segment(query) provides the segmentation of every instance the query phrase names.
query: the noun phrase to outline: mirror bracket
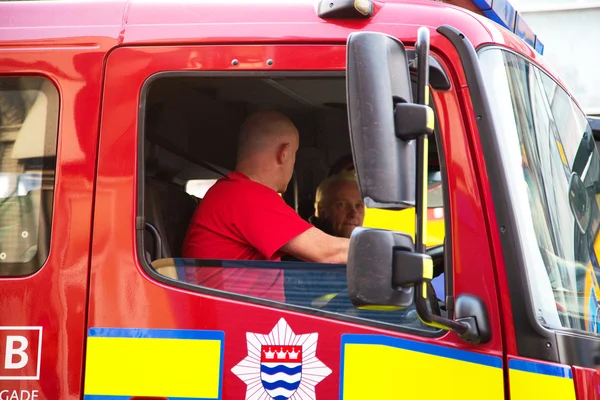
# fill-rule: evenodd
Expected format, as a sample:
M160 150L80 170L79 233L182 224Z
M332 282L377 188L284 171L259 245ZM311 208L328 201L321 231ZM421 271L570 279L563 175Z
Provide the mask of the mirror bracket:
M482 299L476 296L469 294L462 294L457 297L456 306L456 321L464 323L469 327L466 333L459 335L463 340L476 344L487 343L491 338L491 328L486 306Z
M479 343L480 338L479 337L479 330L477 324L477 319L473 316L469 317L466 317L455 320L467 326L467 331L463 334L458 336L464 340L473 343Z
M392 280L392 287L397 289L411 285L415 285L428 282L433 278L433 262L430 256L426 254L394 249Z
M400 102L395 105L394 116L395 128L396 136L405 142L416 139L423 135L429 136L434 133L434 121L435 121L433 109L427 105Z
M427 295L427 283L414 285L414 291L415 307L420 320L425 324L440 329L457 333L461 337L467 333L469 329L469 325L467 323L446 318L431 312L428 306Z

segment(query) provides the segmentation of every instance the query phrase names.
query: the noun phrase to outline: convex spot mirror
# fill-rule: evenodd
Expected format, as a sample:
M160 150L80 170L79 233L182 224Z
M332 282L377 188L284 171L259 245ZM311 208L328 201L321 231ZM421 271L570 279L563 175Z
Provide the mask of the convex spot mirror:
M414 246L411 236L397 232L380 229L370 229L358 227L353 230L350 240L350 247L347 266L348 293L353 304L358 307L371 306L395 306L401 308L409 307L413 302L414 285L394 289L392 285L393 277L394 255L397 250L404 252L413 252Z

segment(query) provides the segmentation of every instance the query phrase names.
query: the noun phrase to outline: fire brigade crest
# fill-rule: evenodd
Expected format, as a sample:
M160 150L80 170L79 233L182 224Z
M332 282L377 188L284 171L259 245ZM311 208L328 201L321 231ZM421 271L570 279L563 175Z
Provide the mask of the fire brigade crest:
M246 333L247 341L248 355L232 368L232 372L247 384L246 400L316 400L315 386L332 372L330 368L324 365L316 356L318 333L296 335L291 329L283 317L269 334Z

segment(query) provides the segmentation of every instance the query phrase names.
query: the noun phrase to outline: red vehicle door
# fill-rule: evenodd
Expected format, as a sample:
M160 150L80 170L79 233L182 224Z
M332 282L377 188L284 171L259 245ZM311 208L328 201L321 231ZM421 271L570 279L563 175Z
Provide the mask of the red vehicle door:
M40 41L28 40L33 31L50 27L4 28L3 41L11 39L12 43L0 49L0 198L0 399L78 399L81 394L83 347L84 343L91 232L92 208L103 59L110 43L89 39L82 45L73 46L71 39ZM24 23L21 18L9 19L16 24ZM11 6L3 5L3 13Z
M206 116L205 123L191 127L188 147L197 145L196 152L210 158L235 114L225 113L210 100L230 96L228 107L233 107L240 96L258 102L262 97L257 81L248 84L244 79L274 79L267 84L271 88L288 83L298 91L318 77L330 92L343 87L347 51L344 45L252 45L131 46L117 49L108 56L100 142L92 258L85 381L85 395L95 399L113 396L161 396L166 398L251 399L411 398L417 395L435 398L453 393L462 398L504 398L502 333L484 216L457 93L452 90L431 90L439 128L439 150L444 153L448 195L445 213L452 246L446 249L447 296L467 291L483 299L490 314L491 340L482 344L470 344L449 333L421 325L411 308L402 312L373 311L363 312L352 307L331 310L312 300L301 306L290 301L276 302L187 283L178 271L194 268L194 261L169 258L172 254L150 261L153 252L137 247L149 219L149 147L168 145L170 139L185 131L184 119ZM432 33L433 55L447 72L458 59L447 41ZM311 265L327 292L341 291L331 276L337 266ZM175 219L181 210L174 200L180 194L174 177L164 197L173 202L162 214ZM171 117L160 122L160 106L173 92ZM454 74L448 73L454 89L462 84ZM189 103L199 95L210 103ZM158 223L158 238L169 239ZM413 26L401 33L414 38ZM228 143L226 150L235 153L235 142ZM339 87L325 79L342 79ZM159 140L156 128L168 133ZM458 251L466 246L477 251Z

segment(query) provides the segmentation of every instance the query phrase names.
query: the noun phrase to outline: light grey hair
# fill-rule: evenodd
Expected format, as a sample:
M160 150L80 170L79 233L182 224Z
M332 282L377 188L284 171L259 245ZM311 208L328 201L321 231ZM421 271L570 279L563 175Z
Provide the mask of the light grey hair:
M327 178L321 182L317 188L315 202L314 206L315 210L315 216L319 217L319 207L326 207L327 203L327 199L330 194L330 191L338 185L344 183L350 182L351 183L357 184L356 174L354 170L350 171L342 171L338 173Z

